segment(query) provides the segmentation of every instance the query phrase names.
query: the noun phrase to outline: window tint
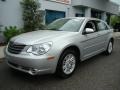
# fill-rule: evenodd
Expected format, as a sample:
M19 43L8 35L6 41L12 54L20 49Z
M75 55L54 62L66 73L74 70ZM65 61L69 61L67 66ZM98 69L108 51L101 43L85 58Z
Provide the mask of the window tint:
M99 21L97 21L97 27L98 31L108 30L108 29L107 25L103 22Z
M90 28L94 30L95 32L96 30L96 28L94 22L90 21L86 24L85 28Z

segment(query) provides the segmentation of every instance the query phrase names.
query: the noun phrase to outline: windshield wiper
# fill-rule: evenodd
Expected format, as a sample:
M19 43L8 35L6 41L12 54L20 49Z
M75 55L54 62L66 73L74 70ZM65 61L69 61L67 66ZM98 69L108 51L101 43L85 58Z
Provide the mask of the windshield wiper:
M49 28L51 29L45 29L47 30L51 30L58 31L62 31L64 30L53 28Z

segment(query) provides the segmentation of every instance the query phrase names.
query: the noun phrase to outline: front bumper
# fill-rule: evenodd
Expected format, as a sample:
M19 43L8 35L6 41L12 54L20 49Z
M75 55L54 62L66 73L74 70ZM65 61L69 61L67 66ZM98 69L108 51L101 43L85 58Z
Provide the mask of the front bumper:
M31 55L27 54L12 54L7 51L7 49L5 49L5 56L7 64L12 68L23 72L27 73L31 75L36 75L41 74L39 75L43 74L54 73L56 69L57 62L57 58L53 58L53 60L48 60L47 57L48 59L48 55L36 56Z

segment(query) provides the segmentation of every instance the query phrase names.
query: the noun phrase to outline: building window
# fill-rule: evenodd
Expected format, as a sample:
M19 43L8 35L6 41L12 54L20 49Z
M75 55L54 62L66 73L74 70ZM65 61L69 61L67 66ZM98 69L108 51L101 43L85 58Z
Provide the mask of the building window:
M110 20L111 16L110 14L106 14L107 18L106 22L109 24L110 24Z
M84 14L77 13L76 12L75 17L84 17Z
M102 17L102 12L95 10L91 10L91 17L96 18L97 18L101 19Z
M0 0L4 2L5 1L7 0Z
M66 13L62 11L49 10L46 10L46 17L45 15L46 21L45 19L46 23L47 24L48 24L52 22L57 19L62 18L64 18Z

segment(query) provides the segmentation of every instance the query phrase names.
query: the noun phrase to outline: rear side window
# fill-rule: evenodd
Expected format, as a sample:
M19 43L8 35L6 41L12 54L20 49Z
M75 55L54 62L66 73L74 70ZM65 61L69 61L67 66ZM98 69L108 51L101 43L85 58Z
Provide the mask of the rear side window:
M98 31L101 31L108 30L108 26L103 22L101 21L97 21L96 23Z

